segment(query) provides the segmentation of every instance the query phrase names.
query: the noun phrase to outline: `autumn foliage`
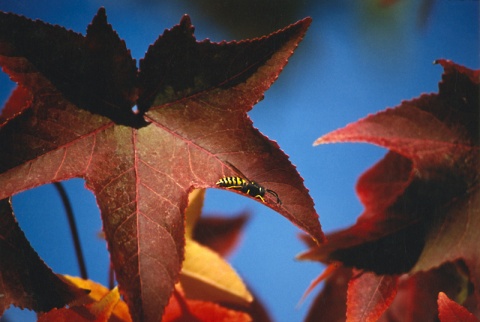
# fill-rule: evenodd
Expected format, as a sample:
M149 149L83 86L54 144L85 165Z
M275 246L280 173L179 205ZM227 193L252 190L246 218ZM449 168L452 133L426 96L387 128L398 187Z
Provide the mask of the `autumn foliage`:
M107 22L106 11L101 7L84 35L10 13L0 13L0 65L17 85L0 116L0 214L0 314L11 305L39 311L39 321L237 321L268 320L268 316L234 270L222 259L234 246L248 215L242 214L232 220L200 218L205 188L216 188L217 179L228 176L251 178L279 194L280 204L273 195L265 194L264 201L254 195L231 189L245 197L262 202L306 232L307 251L298 258L319 261L330 266L320 279L326 283L311 309L307 321L434 321L475 321L479 313L480 262L477 246L480 242L479 153L479 94L480 73L446 60L436 61L445 69L437 94L426 94L322 136L314 144L341 142L366 142L386 147L391 152L358 179L357 192L366 209L353 227L324 236L312 200L298 172L278 145L254 128L247 114L274 82L311 24L309 17L263 38L229 42L196 41L190 18L184 15L179 24L164 32L148 49L138 68L125 44ZM75 178L83 178L97 199L118 287L110 290L94 282L55 274L46 266L31 247L16 222L9 199L13 194L49 183Z
M477 245L479 241L478 228L480 224L480 201L478 176L479 164L479 95L480 71L473 71L446 60L437 61L445 70L437 94L425 94L414 100L402 102L399 106L377 113L325 135L317 140L315 144L339 142L366 142L384 146L390 150L384 158L362 175L357 184L357 192L366 209L352 227L327 235L328 243L313 247L298 257L333 264L342 262L344 266L357 268L351 273L353 278L343 278L342 283L347 290L347 318L352 321L362 320L403 321L434 321L437 316L437 298L441 291L478 314L480 276ZM334 273L330 278L336 280L345 273ZM324 312L312 312L311 321ZM444 322L456 320L441 317Z

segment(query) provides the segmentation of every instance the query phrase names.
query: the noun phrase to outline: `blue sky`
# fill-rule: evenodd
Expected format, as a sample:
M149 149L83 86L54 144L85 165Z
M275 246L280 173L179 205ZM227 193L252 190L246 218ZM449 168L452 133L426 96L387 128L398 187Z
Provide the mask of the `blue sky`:
M352 224L362 210L354 189L357 178L385 154L385 149L365 144L341 144L312 147L313 141L320 136L365 116L425 93L436 92L443 68L432 63L435 59L446 58L471 68L479 69L479 1L435 0L423 26L418 23L419 4L415 1L401 1L393 7L382 10L372 10L371 1L360 2L346 1L307 3L292 16L291 23L310 15L314 20L305 38L276 82L249 114L257 128L272 140L276 140L302 175L314 201L324 231L329 232ZM252 215L239 248L231 258L232 264L265 304L275 321L301 321L307 312L312 296L300 307L296 307L304 291L323 268L319 263L303 263L294 260L295 255L306 249L297 237L300 231L283 217L259 203L232 193L212 189L207 192L205 212L230 216L247 209ZM189 13L196 28L196 39L210 38L214 41L237 39L235 35L218 23L208 11L183 1L143 1L70 1L51 0L39 1L20 1L0 0L0 10L18 13L85 33L86 27L100 6L106 6L108 19L138 61L163 30L177 24L184 13ZM75 275L79 274L67 225L60 199L52 186L45 186L14 196L14 209L23 230L42 258L58 273ZM106 284L108 265L108 256L105 243L97 238L97 234L101 229L100 216L92 193L84 188L83 180L75 179L66 183L66 189L71 198L79 227L90 278ZM0 77L0 101L5 101L14 85L4 73ZM33 314L15 311L10 316L13 321L22 321Z

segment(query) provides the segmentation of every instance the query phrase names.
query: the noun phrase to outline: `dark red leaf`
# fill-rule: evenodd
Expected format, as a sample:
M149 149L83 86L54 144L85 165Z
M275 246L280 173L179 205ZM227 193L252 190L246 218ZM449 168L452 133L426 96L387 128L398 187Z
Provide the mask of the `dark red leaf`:
M233 218L217 217L206 217L200 218L195 227L193 234L193 239L210 248L224 257L231 253L235 249L244 227L249 217L247 213L243 213Z
M2 199L0 203L0 304L0 317L4 310L13 304L18 307L34 310L38 312L43 311L48 311L54 308L60 308L73 301L87 294L86 292L63 280L61 276L54 274L51 270L40 258L30 245L15 219L13 213L9 199Z
M424 227L418 224L418 219L396 214L396 207L388 208L397 198L399 194L404 193L406 201L401 198L396 202L400 210L404 210L410 197L405 191L405 187L410 183L411 161L391 151L383 159L367 172L363 174L358 183L357 190L362 201L369 211L364 212L355 225L344 230L329 234L327 244L312 248L298 257L302 259L318 260L323 262L340 261L347 265L374 271L380 274L399 274L410 270L413 266L421 251L424 244Z
M347 321L377 321L383 313L390 305L396 295L397 287L397 276L392 276L386 275L380 276L373 273L363 273L352 278L349 282L347 296Z
M426 272L421 272L411 275L404 275L399 278L397 295L386 312L381 316L380 322L399 321L413 322L416 321L437 321L438 316L437 303L437 296L439 292L443 292L460 301L464 301L466 295L469 291L470 287L465 275L458 268L462 266L458 263L448 263L436 269L433 269Z
M472 280L479 286L480 267L475 249L480 241L477 232L480 227L480 204L478 179L479 85L479 73L444 60L439 60L445 70L438 94L423 95L415 100L403 102L398 107L381 112L335 131L317 140L317 144L330 142L363 141L385 146L391 150L384 159L362 176L356 189L366 208L356 225L344 231L329 236L330 243L316 251L312 250L319 260L340 260L350 265L381 273L396 273L425 270L438 266L445 262L463 258L472 274Z
M30 104L0 127L0 183L3 187L0 198L43 184L78 177L85 178L87 187L95 193L100 208L106 237L120 287L134 317L138 320L159 320L177 279L183 257L184 241L184 213L190 191L195 188L216 187L215 182L224 176L245 176L277 192L284 203L280 206L272 196L266 196L265 204L280 213L320 242L324 239L312 201L299 175L279 146L256 130L246 114L275 80L306 31L311 19L305 19L267 37L247 41L226 43L196 42L189 18L185 15L180 24L165 32L149 49L139 72L124 43L107 23L104 9L100 9L84 36L61 28L10 14L0 14L0 63L11 78L32 94ZM136 102L139 113L131 111Z
M13 92L10 97L7 103L1 111L0 118L0 124L4 123L9 119L17 115L30 106L32 98L30 92L25 88L21 86L17 86L17 87Z
M407 322L422 321L437 321L437 293L444 292L450 297L467 304L471 287L461 262L444 264L439 268L411 275L405 274L398 277L385 275L380 277L372 273L358 273L352 278L351 268L339 268L325 280L325 286L311 307L307 321L345 321L345 315L348 321L378 321L382 322L403 321ZM474 308L474 312L479 311Z
M352 275L352 269L347 267L340 266L327 279L322 290L313 303L305 322L319 322L323 321L328 322L343 322L346 320L347 300L347 288Z
M438 60L445 70L438 94L423 95L417 99L403 102L398 106L370 116L326 135L317 140L316 144L336 142L367 142L383 146L391 150L384 158L361 177L357 186L358 195L365 206L365 211L354 226L329 235L327 244L312 248L299 258L326 262L339 261L347 265L382 274L417 273L411 277L402 277L397 296L380 321L432 321L436 319L436 297L439 291L454 292L463 289L467 295L471 291L454 268L453 273L449 263L462 259L466 264L466 273L473 283L476 296L473 305L479 301L480 265L476 249L480 241L478 231L480 227L479 166L479 113L480 71L473 71L445 60ZM359 291L353 300L361 297Z

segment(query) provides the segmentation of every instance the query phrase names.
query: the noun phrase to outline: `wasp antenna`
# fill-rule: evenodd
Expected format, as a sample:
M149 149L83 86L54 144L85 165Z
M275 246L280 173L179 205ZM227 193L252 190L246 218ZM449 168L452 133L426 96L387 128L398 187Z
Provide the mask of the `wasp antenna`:
M281 205L282 203L277 193L274 191L270 189L266 189L266 191L276 197L277 201L277 203Z

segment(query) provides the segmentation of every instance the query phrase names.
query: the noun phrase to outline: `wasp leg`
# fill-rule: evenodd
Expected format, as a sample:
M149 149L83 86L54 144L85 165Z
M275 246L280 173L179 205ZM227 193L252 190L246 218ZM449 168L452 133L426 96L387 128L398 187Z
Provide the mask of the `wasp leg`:
M230 187L225 187L223 188L230 189L238 189L236 190L241 189L242 189L242 186L228 186Z
M262 202L264 202L265 204L265 202L264 198L260 195L256 195L255 198L258 198L262 200Z

